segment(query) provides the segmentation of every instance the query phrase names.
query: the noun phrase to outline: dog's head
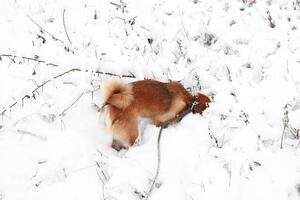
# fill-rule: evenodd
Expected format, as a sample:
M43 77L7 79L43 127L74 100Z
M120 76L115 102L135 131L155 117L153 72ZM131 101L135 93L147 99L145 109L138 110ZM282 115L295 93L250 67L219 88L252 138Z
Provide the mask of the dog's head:
M203 94L199 93L198 94L194 96L194 100L195 104L192 109L193 114L194 113L198 113L202 114L202 113L209 105L209 104L211 101L209 97Z

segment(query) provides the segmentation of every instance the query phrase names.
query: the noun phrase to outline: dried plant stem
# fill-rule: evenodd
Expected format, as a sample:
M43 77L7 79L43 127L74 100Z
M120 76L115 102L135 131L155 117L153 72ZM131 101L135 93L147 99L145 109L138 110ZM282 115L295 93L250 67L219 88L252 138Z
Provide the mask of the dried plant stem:
M52 39L54 39L56 41L60 41L58 42L64 43L62 40L56 37L45 29L35 21L28 15L26 15L29 20L35 24L35 25L39 27L41 31L47 33L50 37L51 35Z

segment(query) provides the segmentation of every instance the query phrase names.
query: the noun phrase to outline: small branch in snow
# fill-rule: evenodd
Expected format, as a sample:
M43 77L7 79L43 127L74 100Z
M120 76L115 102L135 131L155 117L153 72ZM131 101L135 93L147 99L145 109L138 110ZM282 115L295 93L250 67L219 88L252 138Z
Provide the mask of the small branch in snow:
M283 122L283 131L281 137L281 143L280 147L282 150L283 146L283 142L284 138L287 133L294 139L300 139L299 130L300 132L300 130L293 127L289 124L289 106L291 109L291 104L286 104L284 107L284 116L282 120ZM300 144L300 140L297 145L297 149L298 148Z
M229 82L232 82L232 78L230 70L228 66L226 66L228 77Z
M208 133L210 137L214 142L215 143L217 148L221 148L223 147L219 145L219 141L218 140L213 134L211 128L211 123L210 121L208 128Z
M21 140L22 140L25 135L30 135L30 136L38 138L40 140L45 141L47 138L33 133L26 130L22 130L18 129L17 132L18 133L22 135Z
M47 163L47 160L44 160L37 162L36 170L34 174L33 174L31 178L32 178L32 179L37 177L39 170L39 166L42 164Z
M51 82L53 80L63 76L71 72L78 71L82 71L79 69L74 68L72 69L71 69L55 76L53 78L46 81L39 85L33 90L31 91L31 95L26 94L25 96L21 98L22 102L22 104L24 103L24 99L27 98L31 98L32 96L35 100L36 98L36 93L38 93L38 90L43 87L47 84ZM9 111L11 111L11 109L17 105L17 101L14 102L14 103L10 105L8 109L6 108L5 108L1 111L0 116L2 116L2 122L3 120L4 114L6 113L9 108Z
M255 5L256 1L257 0L242 0L242 1L245 5L249 7L253 6L254 3Z
M63 11L63 24L65 33L70 44L72 45L72 43L68 34L65 23L65 10L66 12L65 8Z
M246 125L248 125L250 123L249 120L249 116L245 111L241 110L241 112L239 116L241 120L243 120Z
M62 40L56 37L45 29L35 21L28 15L26 15L29 19L32 22L37 26L40 28L40 32L43 33L45 33L49 35L54 41L58 41L63 44L64 44L66 43ZM72 50L68 47L64 45L64 49L65 51L70 52L74 55L74 50ZM38 36L39 38L39 35Z
M96 170L98 177L101 182L102 186L102 199L104 200L106 199L105 190L105 184L107 183L108 179L108 178L104 171L102 165L103 167L103 155L101 151L97 149L98 153L100 154L101 158L100 162L96 161L95 160Z
M186 38L189 43L190 46L191 44L191 43L189 39L187 30L186 30L184 22L182 16L181 12L179 8L180 7L177 7L180 20L183 31Z
M122 6L116 3L112 2L110 2L110 4L116 6L117 9L122 9Z
M15 127L17 124L31 116L35 115L37 113L34 113L30 114L26 116L23 117L15 122L12 126L13 127Z
M280 41L278 41L275 49L271 52L266 54L265 57L267 58L272 55L275 55L280 47L281 47L281 45Z
M2 57L6 57L13 61L15 64L15 60L16 58L25 60L32 61L45 64L45 65L49 65L55 67L59 67L57 66L59 65L48 62L39 59L39 56L36 55L34 58L22 56L18 56L9 54L2 54L1 53L0 58Z
M297 150L299 147L300 143L300 139L299 135L300 129L297 129L297 134L299 138L299 140L297 146ZM0 129L1 129L1 128L0 127Z
M64 116L67 111L68 110L81 98L84 94L84 92L82 92L76 100L69 106L63 110L64 111L60 113L59 116Z
M283 127L283 132L281 138L281 143L280 148L283 149L283 141L286 131L288 127L289 120L288 116L288 112L286 109L284 113L283 123L284 129ZM284 107L287 108L287 105Z
M29 20L35 24L35 25L39 27L42 33L44 32L48 34L50 36L52 36L50 37L56 41L60 41L58 42L64 43L62 40L56 37L45 29L35 21L28 15L26 15Z
M269 10L267 10L267 19L269 23L269 25L271 28L275 28L275 23L271 15Z
M35 94L39 89L43 87L47 84L53 80L63 76L71 72L77 71L81 71L80 69L74 68L72 69L71 69L62 73L58 75L53 77L53 78L46 81L40 85L32 91L32 96L35 100Z

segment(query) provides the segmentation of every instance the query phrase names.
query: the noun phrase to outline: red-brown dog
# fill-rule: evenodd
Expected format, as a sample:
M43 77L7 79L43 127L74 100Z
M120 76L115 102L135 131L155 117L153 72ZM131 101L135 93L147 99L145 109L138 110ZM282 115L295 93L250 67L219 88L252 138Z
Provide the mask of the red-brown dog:
M112 147L119 151L120 147L120 144L132 146L138 137L138 118L148 118L158 126L162 126L167 121L174 118L177 115L190 109L196 100L198 104L194 106L192 112L201 114L207 107L210 100L208 97L200 93L193 97L179 82L173 82L165 83L153 80L146 80L138 81L127 84L118 80L110 82L104 87L103 93L104 105L99 109L100 115L99 119L103 128L105 128L111 132L113 136L113 142Z

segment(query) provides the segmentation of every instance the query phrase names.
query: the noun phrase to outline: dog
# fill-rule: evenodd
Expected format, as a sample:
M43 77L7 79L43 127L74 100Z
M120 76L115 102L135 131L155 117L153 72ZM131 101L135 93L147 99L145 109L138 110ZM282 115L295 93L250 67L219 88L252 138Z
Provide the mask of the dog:
M142 80L129 83L125 83L119 80L115 80L106 84L103 88L103 96L104 104L99 110L100 114L99 117L100 125L113 135L113 140L112 147L118 151L122 148L126 148L133 145L138 137L139 133L138 128L138 122L140 118L148 118L157 126L164 126L164 123L174 118L179 114L191 109L192 112L201 114L208 106L210 99L206 95L199 93L193 97L183 86L181 83L175 81L166 83L161 82L154 80Z

